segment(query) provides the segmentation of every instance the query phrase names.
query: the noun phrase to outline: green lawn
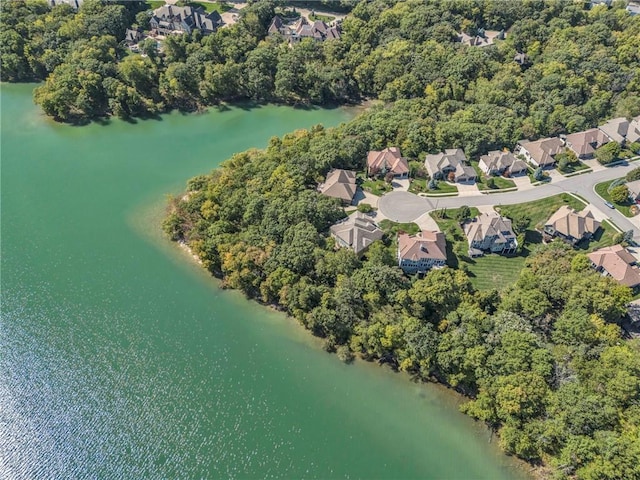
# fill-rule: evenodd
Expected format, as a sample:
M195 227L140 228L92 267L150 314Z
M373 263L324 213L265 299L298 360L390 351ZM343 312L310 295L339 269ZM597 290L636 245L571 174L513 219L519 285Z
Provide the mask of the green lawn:
M428 192L433 193L457 193L458 191L457 187L448 183L445 181L438 181L437 185L437 189L433 190L428 189Z
M477 176L476 183L479 190L493 190L509 188L513 188L516 186L514 182L508 179L501 176L489 176L484 173L479 167L478 162L472 160L471 164L476 172ZM488 178L493 178L495 185L493 188L488 187L487 182Z
M312 21L318 20L323 21L326 23L329 23L336 19L334 18L336 17L325 15L320 14L314 13L316 14L310 14L308 18Z
M428 189L427 185L428 183L426 179L421 179L415 178L411 180L410 186L408 191L415 194L420 193L426 192Z
M580 171L585 170L590 168L582 162L578 160L578 162L571 164L569 164L565 170L566 171L561 171L560 169L556 167L557 171L564 175L569 174Z
M166 4L164 0L148 0L144 3L147 5L149 9L153 9L154 10Z
M387 192L392 191L392 185L388 184L383 180L377 179L372 179L364 177L361 177L361 183L360 185L362 189L375 195L380 196Z
M417 224L413 223L399 223L386 219L379 223L380 228L387 234L395 237L398 232L402 232L407 233L411 235L418 233L421 229Z
M446 209L444 213L444 218L439 218L443 211L432 212L432 215L447 238L447 262L450 267L466 269L474 287L481 290L494 288L499 290L514 283L517 279L524 264L525 259L529 252L525 247L520 255L507 257L495 254L491 254L476 258L470 258L467 254L468 242L459 223L455 218L458 209ZM470 210L471 219L480 213L473 206Z
M595 189L596 193L605 200L613 204L617 210L627 217L633 217L630 211L630 207L634 203L630 200L622 204L617 203L612 200L608 192L609 185L616 180L612 180L596 184Z
M232 7L224 2L214 2L216 3L208 2L202 2L194 1L182 0L177 2L177 6L186 6L201 7L208 13L215 11L222 13L229 11ZM148 1L147 0L147 4L153 2L154 0Z

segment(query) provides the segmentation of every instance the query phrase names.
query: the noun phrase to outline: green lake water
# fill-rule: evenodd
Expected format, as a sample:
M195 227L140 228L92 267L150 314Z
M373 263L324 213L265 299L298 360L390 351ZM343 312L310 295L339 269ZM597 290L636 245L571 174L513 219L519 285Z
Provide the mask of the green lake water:
M359 361L348 367L320 349L317 342L291 320L248 301L236 293L223 291L183 251L160 236L159 225L166 193L179 193L188 177L208 171L236 151L265 146L270 137L318 123L334 126L352 115L344 110L299 110L273 106L194 115L170 114L160 120L79 127L58 125L43 117L31 99L31 85L2 85L1 98L1 266L0 369L0 478L38 479L245 478L408 478L491 479L526 478L511 459L499 453L486 430L457 411L457 397L438 387L412 384L407 378Z

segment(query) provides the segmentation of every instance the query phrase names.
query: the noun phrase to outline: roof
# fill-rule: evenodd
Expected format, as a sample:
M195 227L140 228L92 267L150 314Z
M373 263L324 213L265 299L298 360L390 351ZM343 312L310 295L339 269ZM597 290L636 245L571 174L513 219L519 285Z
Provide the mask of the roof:
M633 287L640 285L640 269L635 265L636 261L635 257L620 245L614 245L616 246L601 248L587 255L596 268L601 268L607 272L610 276L623 285Z
M407 159L401 156L400 151L398 147L390 147L380 151L369 151L367 158L367 166L369 170L386 170L397 175L408 173L409 168Z
M627 134L629 128L629 124L628 120L624 117L619 117L614 119L611 119L604 124L598 127L602 131L613 141L620 143L624 141Z
M168 22L166 26L173 28L171 24L179 23L183 22L192 28L197 28L203 30L215 30L218 24L222 23L222 19L220 15L217 11L206 13L202 7L183 7L166 4L153 11L153 19L159 23Z
M539 166L543 166L552 165L555 161L553 157L559 153L564 146L564 142L559 138L555 137L553 138L545 138L534 141L525 141L523 140L518 142L520 146L528 152L533 159L537 162Z
M572 238L579 239L588 233L593 234L602 225L593 216L592 211L583 210L579 213L564 204L550 217L544 226L551 226L555 231Z
M483 242L487 236L497 236L495 243L506 243L511 239L515 239L515 235L512 229L512 223L510 219L501 216L495 212L485 212L464 225L464 232L467 237L470 245L473 241Z
M520 171L527 168L526 163L516 157L513 153L506 151L492 151L487 154L480 157L480 161L486 165L489 171L493 171L495 170L502 171L506 169L510 169L514 171Z
M406 260L417 261L425 259L446 260L446 244L445 235L440 232L426 231L424 230L416 235L411 236L403 233L398 235L398 249L400 260Z
M640 180L636 180L631 182L626 183L627 188L628 187L630 195L632 195L634 198L640 195Z
M281 17L277 15L275 15L268 29L268 33L270 34L275 33L279 33L280 31L283 27L283 23Z
M567 144L570 144L570 148L579 156L592 155L596 149L609 141L608 137L600 129L595 128L584 131L571 134L566 136L566 140Z
M360 212L356 212L344 220L330 227L331 234L339 239L351 248L358 254L368 247L373 241L380 240L383 236L383 232L371 218Z
M446 168L453 169L457 169L461 162L466 162L466 157L462 149L446 149L444 152L435 154L426 155L425 160L425 165L430 176L433 177L435 173L440 172Z
M319 186L318 190L323 194L327 196L340 199L345 202L351 202L356 191L356 173L357 172L339 169L334 169L329 172L324 183Z
M630 123L626 138L627 141L632 143L640 141L640 116L633 119Z

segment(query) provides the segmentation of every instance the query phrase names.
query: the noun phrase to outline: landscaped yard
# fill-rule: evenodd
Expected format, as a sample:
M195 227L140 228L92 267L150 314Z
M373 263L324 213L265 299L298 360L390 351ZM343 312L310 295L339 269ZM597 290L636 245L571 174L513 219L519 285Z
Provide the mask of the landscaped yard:
M411 180L410 186L408 191L411 193L417 194L418 193L427 192L428 190L427 186L428 182L426 179L421 179L415 178Z
M513 181L508 179L501 176L489 176L484 173L479 167L478 162L472 161L471 164L476 172L477 175L476 184L479 190L493 190L509 188L515 188L516 186ZM492 177L494 181L494 187L490 188L487 184L487 180Z
M515 282L524 264L525 257L530 253L525 247L520 255L508 257L495 254L491 254L476 258L471 258L467 255L468 245L467 239L458 221L455 217L459 209L446 209L444 213L444 218L440 218L442 211L435 212L431 214L447 237L447 264L454 268L462 268L467 271L474 287L482 290L495 288L499 290ZM470 219L478 215L478 209L471 207L470 212Z
M335 17L327 15L324 15L316 13L313 13L309 15L309 19L312 21L321 20L319 21L324 21L325 23L329 23L336 19L335 18Z
M380 179L373 179L365 177L360 177L362 183L360 185L363 190L371 193L375 195L380 196L387 192L391 191L393 189L391 185Z
M438 181L437 184L437 189L433 190L430 189L426 190L430 193L437 194L454 193L458 193L458 190L456 186L446 182L447 181Z
M583 163L584 162L579 161L578 162L570 164L565 168L565 171L560 171L560 169L556 168L561 174L565 175L573 173L584 170L591 168Z
M224 2L217 2L213 3L209 2L205 2L189 1L184 0L176 2L178 6L184 6L201 7L208 13L214 11L218 11L219 13L223 13L231 10L232 6L231 6ZM146 2L151 4L154 0L148 1Z
M605 200L613 204L617 210L627 217L631 217L633 216L630 211L630 207L634 203L630 200L623 204L619 204L613 201L607 191L611 183L616 180L612 180L596 184L595 189L596 193Z
M398 232L403 232L408 234L413 235L421 231L420 227L414 223L399 223L386 219L379 222L380 228L387 234L395 237Z
M166 4L164 0L148 0L144 3L149 6L148 7L149 9L153 9L154 10Z

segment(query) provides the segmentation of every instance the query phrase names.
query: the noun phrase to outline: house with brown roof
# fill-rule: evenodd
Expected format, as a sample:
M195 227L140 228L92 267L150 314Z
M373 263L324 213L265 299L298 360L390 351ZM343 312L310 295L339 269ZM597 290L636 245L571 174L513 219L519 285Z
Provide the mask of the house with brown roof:
M384 233L371 218L360 212L356 212L345 219L330 227L330 234L336 241L339 246L352 249L357 254L361 253L374 241L382 239Z
M409 172L408 160L402 156L398 147L390 147L380 151L369 151L367 158L367 172L369 176L374 176L380 174L393 173L395 178L408 178Z
M515 254L518 244L515 233L513 232L511 220L505 217L500 216L497 212L486 212L471 220L464 224L463 229L469 244L469 255L473 257L482 255L486 252L502 254Z
M572 150L579 159L588 159L592 158L596 149L610 141L603 131L596 128L571 134L566 136L566 146Z
M590 239L600 227L601 223L595 219L591 211L584 210L577 212L568 206L563 205L548 219L544 226L544 233L547 240L557 237L573 246L584 239Z
M403 233L398 234L398 244L397 255L399 267L407 274L422 273L434 268L440 268L446 266L446 242L444 233L424 230L415 235L410 235Z
M479 168L488 175L500 175L505 174L509 176L516 176L526 174L528 170L527 163L517 158L513 153L506 151L492 151L487 154L480 157L479 162Z
M345 205L350 205L356 192L356 172L347 170L337 169L333 169L327 174L325 182L319 185L318 190L321 194L331 197L340 199Z
M425 166L430 177L436 179L447 179L450 173L454 172L454 182L469 183L475 182L477 175L474 168L468 165L464 150L459 149L447 149L443 152L435 154L426 155L425 162Z
M640 285L640 269L637 265L637 261L635 257L620 245L616 245L595 250L587 256L591 262L592 267L606 276L610 276L622 285L635 289Z
M559 138L544 138L536 141L529 141L523 140L519 141L515 151L518 154L524 155L528 162L536 167L549 168L554 166L556 162L555 155L561 152L564 146L563 140Z

